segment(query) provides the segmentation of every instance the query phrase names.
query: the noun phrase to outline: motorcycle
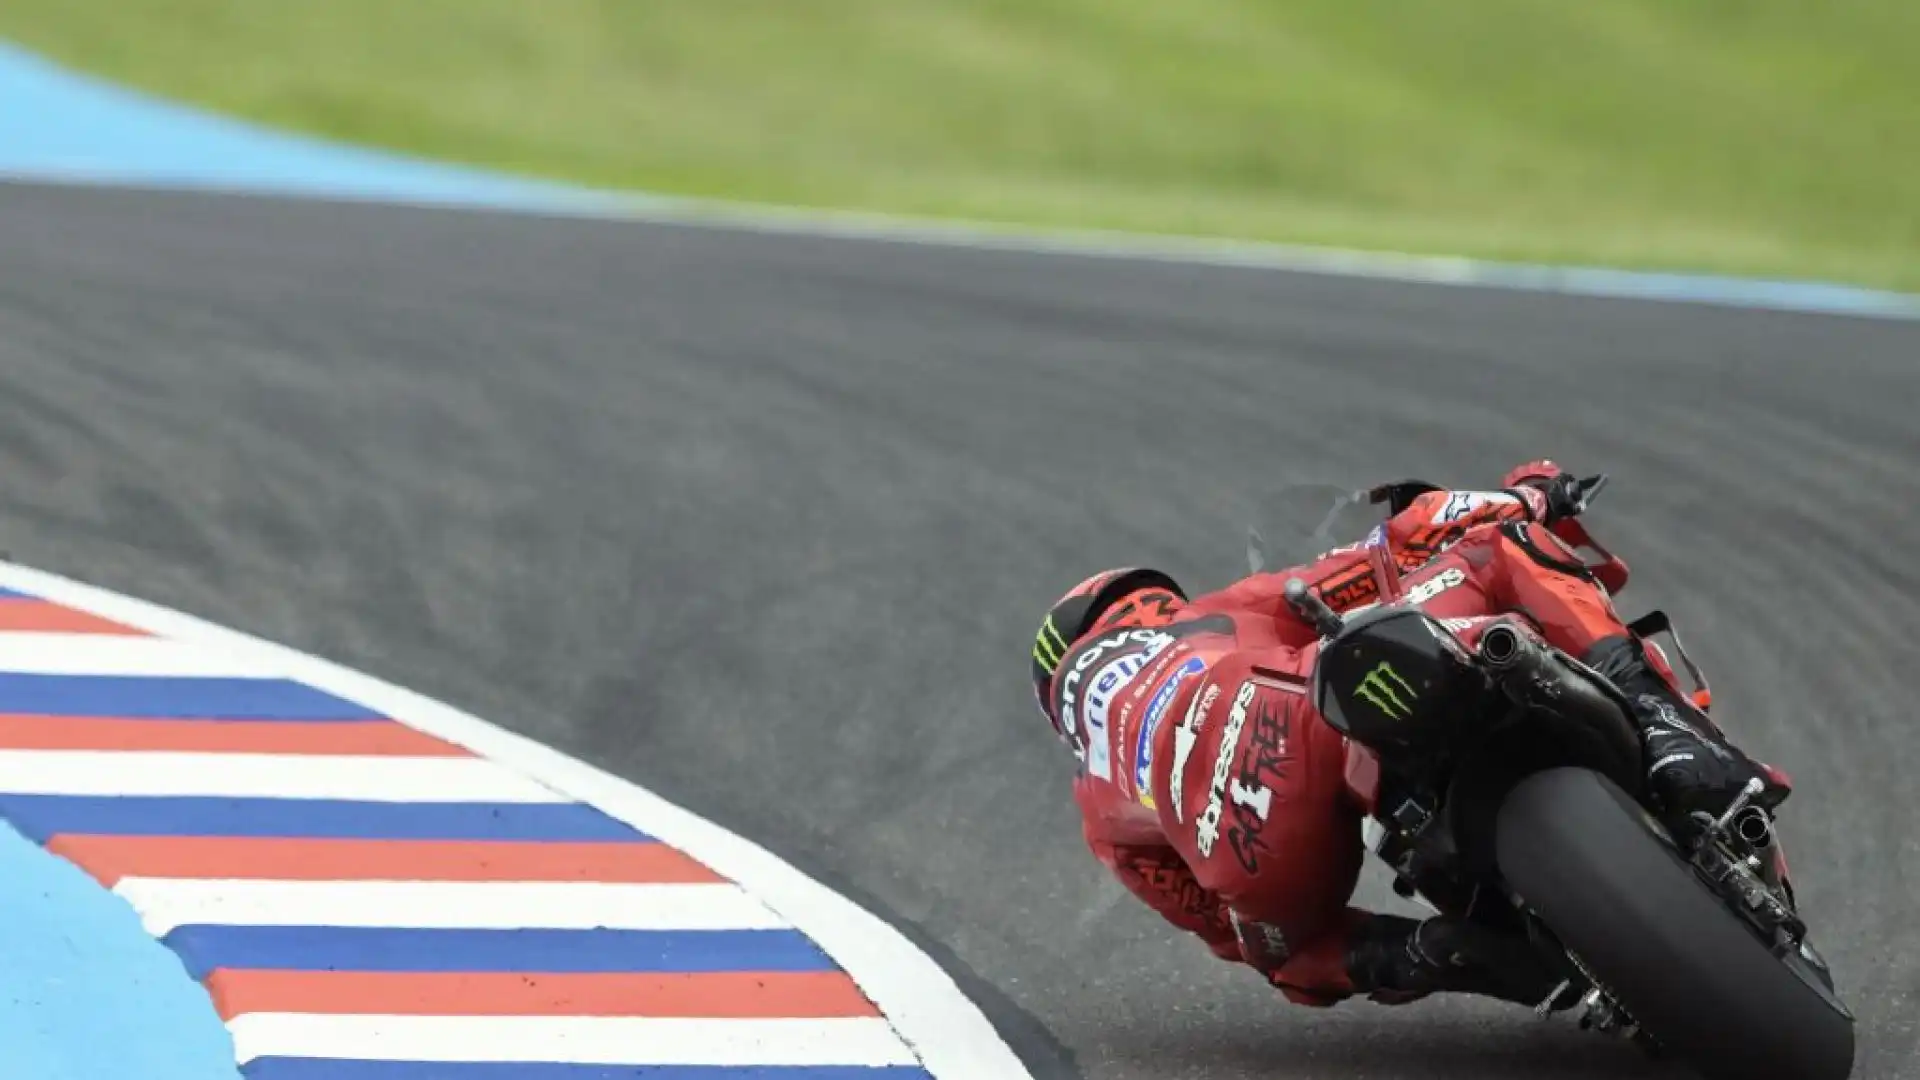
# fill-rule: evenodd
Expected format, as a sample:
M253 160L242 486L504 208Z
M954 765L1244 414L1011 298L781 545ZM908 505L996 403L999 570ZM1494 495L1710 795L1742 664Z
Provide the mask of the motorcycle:
M1396 894L1524 938L1567 979L1534 1009L1541 1016L1573 1011L1582 1027L1627 1037L1658 1056L1678 1058L1710 1080L1843 1080L1853 1071L1855 1018L1841 999L1796 905L1772 811L1758 801L1758 780L1718 814L1664 822L1646 785L1640 739L1621 691L1603 675L1549 645L1516 617L1449 626L1427 615L1402 586L1377 529L1366 542L1381 600L1338 615L1297 580L1287 583L1288 602L1322 634L1310 691L1324 718L1347 738L1346 789L1366 814L1369 848L1392 870ZM1618 595L1630 577L1626 563L1599 546L1577 514L1552 527L1609 593ZM1694 701L1710 708L1712 693L1664 614L1656 611L1629 625L1647 641L1666 633L1694 683ZM1375 491L1336 491L1313 538L1328 541L1333 520L1384 496ZM1580 481L1583 509L1609 481L1601 475ZM1265 542L1256 529L1248 553L1253 570L1263 569Z

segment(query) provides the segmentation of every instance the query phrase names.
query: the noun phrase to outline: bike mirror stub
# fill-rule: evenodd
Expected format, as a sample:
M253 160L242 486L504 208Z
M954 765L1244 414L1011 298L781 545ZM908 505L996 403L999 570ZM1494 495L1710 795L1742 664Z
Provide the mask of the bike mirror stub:
M1345 624L1340 615L1332 610L1322 599L1313 593L1304 581L1298 578L1291 578L1284 585L1284 598L1296 614L1309 622L1324 637L1330 637L1339 633Z
M1335 639L1323 647L1315 672L1315 701L1324 718L1338 731L1388 757L1438 752L1452 740L1457 717L1465 713L1463 698L1476 690L1470 667L1444 647L1425 613L1409 609L1381 609L1355 617Z

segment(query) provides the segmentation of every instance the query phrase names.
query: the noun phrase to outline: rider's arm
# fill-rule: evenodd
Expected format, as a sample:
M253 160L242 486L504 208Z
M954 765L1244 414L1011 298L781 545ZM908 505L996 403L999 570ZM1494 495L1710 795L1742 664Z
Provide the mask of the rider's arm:
M1113 844L1088 833L1086 840L1095 855L1127 889L1173 925L1201 937L1219 959L1243 962L1240 946L1225 908L1217 896L1202 887L1176 851L1168 845Z
M1532 487L1490 491L1455 491L1436 489L1417 495L1367 540L1327 553L1312 564L1250 575L1224 588L1195 598L1188 607L1190 613L1240 612L1272 618L1283 628L1300 622L1284 599L1284 589L1289 580L1298 576L1316 589L1329 603L1342 610L1375 599L1365 548L1366 543L1383 537L1403 571L1420 566L1475 527L1511 520L1537 520L1546 512L1546 497ZM1317 636L1301 624L1299 639L1285 641L1299 647Z
M1386 540L1402 571L1423 565L1474 528L1509 521L1543 520L1547 511L1547 496L1533 487L1520 487L1494 491L1434 490L1419 495L1386 523Z

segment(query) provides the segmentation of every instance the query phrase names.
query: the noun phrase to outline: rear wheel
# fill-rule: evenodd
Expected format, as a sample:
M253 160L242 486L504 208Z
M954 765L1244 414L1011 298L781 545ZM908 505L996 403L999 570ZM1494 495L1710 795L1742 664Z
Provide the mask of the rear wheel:
M1498 816L1495 852L1505 879L1642 1027L1668 1050L1714 1080L1842 1080L1850 1074L1855 1051L1852 1018L1797 954L1778 959L1657 832L1651 817L1608 779L1585 769L1557 768L1527 777L1507 796Z

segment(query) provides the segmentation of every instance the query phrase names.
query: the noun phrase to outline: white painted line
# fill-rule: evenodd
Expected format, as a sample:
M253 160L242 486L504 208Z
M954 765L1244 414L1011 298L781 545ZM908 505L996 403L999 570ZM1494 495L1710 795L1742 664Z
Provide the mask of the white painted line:
M399 802L494 802L539 803L568 801L562 795L494 763L477 758L41 750L0 750L0 791L22 794L123 796L190 796L330 799Z
M1701 273L1642 271L1608 267L1495 261L1457 256L1088 228L1060 227L691 198L630 195L624 203L607 191L608 202L516 208L532 215L599 218L699 228L1061 258L1172 264L1258 272L1275 272L1429 285L1762 309L1871 318L1920 319L1920 296L1834 282L1745 278Z
M481 882L298 881L150 878L124 878L113 888L138 910L149 932L158 938L181 925L274 925L473 929L576 929L683 930L776 929L786 924L751 896L732 884L637 884L582 882Z
M80 634L0 632L0 672L69 675L207 677L277 677L279 673L263 670L228 651L162 638Z
M985 1017L938 965L882 919L803 874L767 850L625 780L445 704L341 666L162 607L15 564L0 562L0 586L29 592L165 636L245 653L249 659L509 766L684 851L749 892L823 948L850 975L937 1080L1032 1080L1028 1071Z
M604 1017L493 1016L477 1017L394 1015L248 1013L228 1021L240 1065L265 1056L449 1062L545 1062L620 1065L804 1066L831 1065L874 1067L915 1064L915 1058L881 1018L784 1019L683 1019Z

